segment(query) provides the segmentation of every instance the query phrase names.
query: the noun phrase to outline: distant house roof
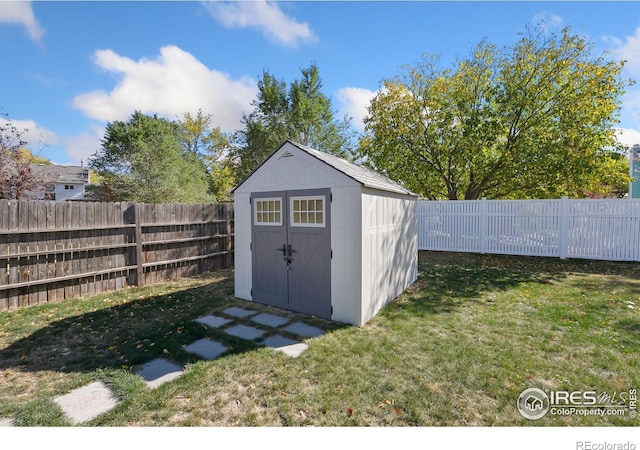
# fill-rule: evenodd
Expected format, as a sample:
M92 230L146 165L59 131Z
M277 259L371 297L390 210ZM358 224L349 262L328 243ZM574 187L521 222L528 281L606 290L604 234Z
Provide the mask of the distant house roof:
M42 171L46 178L58 184L87 184L89 181L89 169L84 167L78 166L46 165L35 164L31 164L32 168L35 170Z
M319 160L340 172L364 186L374 189L414 196L419 196L400 184L372 170L360 165L351 162L337 156L316 150L290 140L286 140L274 153L274 154L288 143L302 151ZM255 170L236 187L236 189L248 179L255 171Z

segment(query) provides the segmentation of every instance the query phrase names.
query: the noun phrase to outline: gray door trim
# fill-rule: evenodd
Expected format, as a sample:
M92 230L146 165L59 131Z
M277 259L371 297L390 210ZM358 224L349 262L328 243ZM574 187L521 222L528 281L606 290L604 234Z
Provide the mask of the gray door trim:
M258 302L331 320L331 189L316 189L260 192L251 194L252 276L252 299ZM297 226L291 221L290 199L297 196L312 197L322 196L324 200L324 227ZM256 200L282 197L282 225L256 225ZM282 244L292 249L290 254L283 253ZM287 255L291 261L287 264Z
M252 239L251 243L252 259L252 299L257 302L282 308L286 308L288 301L287 272L281 268L286 267L283 260L283 254L277 250L286 244L287 237L286 230L286 219L282 210L282 224L278 226L274 225L256 225L256 201L269 198L281 198L281 210L286 203L286 193L282 191L251 193L251 233Z

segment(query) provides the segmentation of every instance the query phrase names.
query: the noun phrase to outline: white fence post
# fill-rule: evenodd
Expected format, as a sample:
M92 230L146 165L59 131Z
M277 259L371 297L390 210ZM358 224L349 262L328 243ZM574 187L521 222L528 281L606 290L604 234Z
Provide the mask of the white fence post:
M421 201L418 211L419 229L419 250L472 252L568 258L581 258L607 260L640 261L640 199L575 200L564 197L559 200L496 200L448 201Z
M480 253L485 255L486 251L486 244L488 229L488 212L487 201L486 197L482 197L481 201L480 222Z
M560 234L559 251L561 259L566 259L568 252L568 233L569 229L568 204L568 199L566 195L561 198L560 225Z

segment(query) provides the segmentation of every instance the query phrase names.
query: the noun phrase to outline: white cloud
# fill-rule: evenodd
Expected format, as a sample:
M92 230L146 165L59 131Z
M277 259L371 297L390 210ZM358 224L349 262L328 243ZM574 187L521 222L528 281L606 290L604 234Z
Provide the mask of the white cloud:
M0 1L0 23L18 24L24 26L31 39L39 43L45 31L41 26L35 17L32 7L31 1Z
M340 104L339 111L353 118L353 122L352 124L358 131L364 131L364 119L368 114L368 108L370 105L371 101L378 92L369 90L364 88L350 87L339 89L336 93L336 98Z
M268 39L286 46L296 48L299 42L312 42L318 39L307 23L302 23L285 15L275 1L258 0L254 1L227 2L223 1L202 2L211 16L222 25L227 28L252 28L260 30Z
M91 126L93 133L83 132L77 135L62 137L61 142L65 149L67 155L73 162L73 164L79 164L82 162L85 167L88 163L89 157L101 149L101 143L100 141L104 135L105 128L96 124Z
M11 123L17 129L20 134L20 139L26 142L26 147L36 154L40 150L45 146L50 145L54 145L59 141L55 133L45 128L40 126L33 120L18 120L12 119L8 120L0 117L0 125Z
M634 144L640 144L640 131L636 129L622 128L617 129L618 133L617 139L619 143L624 145L631 148Z
M636 75L640 75L640 26L635 30L635 35L626 37L626 42L614 37L605 37L605 41L613 45L615 48L611 51L615 57L621 60L626 60L625 67L629 72Z
M545 11L541 11L541 12L535 15L532 20L533 24L540 28L541 31L546 34L562 28L564 22L561 16Z
M102 121L126 120L136 110L146 113L155 113L173 119L180 117L186 112L193 113L200 109L207 114L212 114L214 125L225 131L230 131L240 128L243 112L248 112L251 103L258 93L256 81L247 76L235 81L227 74L210 69L189 53L175 46L166 46L160 49L160 55L154 60L143 58L137 61L121 56L110 50L100 50L95 52L94 61L100 68L116 74L120 77L120 81L112 91L97 90L76 96L73 100L73 105L89 117Z

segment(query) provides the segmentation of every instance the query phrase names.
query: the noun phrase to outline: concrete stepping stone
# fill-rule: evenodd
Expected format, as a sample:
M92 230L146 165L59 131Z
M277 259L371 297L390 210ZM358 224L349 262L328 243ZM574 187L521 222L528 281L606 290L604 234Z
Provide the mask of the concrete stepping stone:
M257 313L257 311L250 310L238 307L231 307L224 310L223 309L223 313L232 316L242 318L247 317L253 315Z
M248 340L254 340L259 338L266 332L260 329L244 325L237 325L224 330L225 334L226 333L233 336Z
M232 321L231 320L216 316L212 315L208 315L193 320L211 328L218 328Z
M79 424L90 420L110 410L116 406L118 402L114 397L110 389L103 382L97 381L83 387L75 390L65 395L54 398L55 403L59 406L72 423Z
M187 352L196 354L207 360L211 360L215 359L228 350L225 346L217 342L205 338L194 342L191 344L185 347L185 349Z
M264 340L264 344L269 347L281 352L291 357L297 357L305 351L309 346L305 343L289 339L280 335L275 335L269 337Z
M283 330L299 336L309 338L316 337L320 336L324 334L324 330L316 327L307 325L301 322L295 322L287 327L283 329Z
M271 327L278 327L288 322L289 318L267 313L262 313L250 319L254 322L263 325Z
M0 427L11 427L15 426L14 421L11 419L7 418L4 418L0 419Z
M184 372L183 367L170 362L162 358L158 358L147 363L136 373L143 378L150 389L154 389L165 383L180 377Z

